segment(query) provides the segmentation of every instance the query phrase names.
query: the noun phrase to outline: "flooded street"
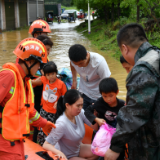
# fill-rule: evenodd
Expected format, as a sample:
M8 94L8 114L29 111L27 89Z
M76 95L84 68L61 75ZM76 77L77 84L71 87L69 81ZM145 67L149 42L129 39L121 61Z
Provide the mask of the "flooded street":
M91 45L89 41L83 35L79 33L74 30L74 27L82 22L81 20L77 20L76 23L63 23L59 24L55 23L51 24L50 26L53 32L49 34L49 36L53 41L54 45L52 50L49 56L49 60L51 61L53 60L57 65L59 69L63 67L68 67L69 69L69 65L68 50L71 45L78 43L84 45L87 49L89 51L96 52L104 56L106 60L111 71L111 77L113 77L117 80L119 87L120 94L119 92L118 98L125 99L126 95L125 81L127 74L125 70L124 70L119 62L113 58L107 55L107 50L106 53L99 51ZM28 30L19 30L21 31L17 31L3 32L0 36L0 68L1 70L3 64L7 62L15 62L16 57L13 53L13 51L20 41L25 38L30 37L32 36L28 34Z

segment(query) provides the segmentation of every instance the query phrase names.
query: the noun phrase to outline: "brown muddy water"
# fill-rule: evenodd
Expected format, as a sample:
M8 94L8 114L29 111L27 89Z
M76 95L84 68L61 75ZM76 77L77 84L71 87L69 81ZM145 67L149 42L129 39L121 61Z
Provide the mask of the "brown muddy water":
M91 45L90 41L86 38L80 33L76 32L74 29L75 26L80 24L83 21L76 21L76 23L63 23L59 24L55 23L51 24L50 26L53 32L49 34L49 36L53 41L54 45L51 52L49 56L49 61L53 60L57 65L59 69L63 67L65 67L69 68L69 64L68 51L69 47L74 44L80 44L84 45L87 49L89 51L96 52L104 56L106 60L111 71L111 77L113 77L117 80L119 88L119 93L118 98L123 99L125 100L126 94L125 81L127 74L125 70L122 67L119 61L116 60L110 56L107 55L107 50L106 53L105 53L96 49L95 47ZM32 36L28 34L28 30L19 30L21 31L17 31L3 32L0 36L0 68L1 70L3 64L7 62L15 62L16 57L13 53L13 51L20 41L25 38L30 37Z

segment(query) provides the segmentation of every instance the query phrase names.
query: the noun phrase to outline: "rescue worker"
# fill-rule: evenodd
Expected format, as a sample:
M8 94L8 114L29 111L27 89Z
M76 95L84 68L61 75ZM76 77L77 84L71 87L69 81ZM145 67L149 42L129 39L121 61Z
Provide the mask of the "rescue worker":
M34 38L26 38L20 42L16 48L13 53L19 58L18 63L7 63L3 65L3 69L0 72L0 160L9 160L7 159L16 160L24 160L24 152L23 139L29 136L30 130L30 125L41 127L47 135L54 126L54 124L42 118L39 114L34 108L34 95L32 85L30 79L31 76L34 76L37 71L40 67L40 63L47 63L47 52L45 47L43 43L38 40Z
M27 33L29 33L35 38L36 38L40 35L44 34L47 35L47 33L51 33L51 32L50 28L47 22L43 20L39 19L40 20L35 20L31 25L29 29L29 32Z
M128 143L129 160L160 160L160 96L160 49L150 44L143 28L140 24L132 23L126 25L121 28L117 36L117 41L121 52L126 61L132 65L133 67L127 77L126 82L127 93L126 100L126 106L122 107L119 111L117 118L117 122L116 131L112 137L110 149L108 149L105 155L104 160L116 160L119 155L124 149L125 144Z
M35 20L31 25L29 29L29 30L28 34L29 33L35 38L36 38L41 35L48 35L46 34L51 32L51 31L49 26L47 22L43 20L39 19L40 20ZM34 87L35 102L34 107L34 108L38 109L36 108L41 108L41 99L43 87L43 85L39 86ZM32 140L36 143L37 141L37 136L34 134L37 134L38 129L35 126L34 129L32 125L31 124L30 133L29 139ZM38 73L42 74L41 73L40 69L37 73ZM34 138L35 136L34 141L33 138L33 134L35 135ZM38 77L38 74L36 74L36 77ZM40 74L39 76L41 76ZM37 133L34 133L35 132Z

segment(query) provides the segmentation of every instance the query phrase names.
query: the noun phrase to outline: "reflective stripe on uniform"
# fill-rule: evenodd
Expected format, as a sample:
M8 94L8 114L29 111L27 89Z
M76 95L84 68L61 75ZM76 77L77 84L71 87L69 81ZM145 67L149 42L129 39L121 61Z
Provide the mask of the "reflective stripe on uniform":
M34 130L32 131L30 131L30 135L33 135L34 134Z
M40 115L37 111L35 115L35 116L30 119L29 120L30 125L31 124L35 121L39 119Z
M14 89L16 88L12 87L11 88L9 92L11 94L15 93L14 92Z

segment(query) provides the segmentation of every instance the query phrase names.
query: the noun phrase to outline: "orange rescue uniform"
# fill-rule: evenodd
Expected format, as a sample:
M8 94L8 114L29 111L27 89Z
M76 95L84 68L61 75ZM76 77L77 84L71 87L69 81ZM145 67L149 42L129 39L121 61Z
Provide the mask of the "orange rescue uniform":
M13 73L11 70L4 70L0 72L0 111L1 109L0 116L0 128L3 134L3 128L2 123L4 126L5 124L4 128L10 127L12 125L12 121L10 122L10 126L6 126L8 124L4 122L4 124L3 123L3 118L4 114L2 117L3 109L6 113L5 108L6 105L8 109L9 108L9 104L7 105L10 99L15 98L14 93L18 93L17 89L15 84L16 83L15 74L17 74L14 70ZM24 152L23 141L19 139L23 139L22 137L16 138L20 140L14 140L14 143L11 143L11 141L5 139L9 139L10 135L9 134L8 136L6 132L3 137L1 133L0 134L0 159L6 160L10 159L15 160L13 159L20 160L24 160ZM30 93L29 87L26 82L30 79L29 78L25 78L24 86L23 89L25 92L24 96L25 94L26 96L23 98L26 100L25 102L29 102L31 106L31 107L32 108L28 107L29 111L29 117L27 117L27 109L23 108L23 110L25 110L24 118L27 118L23 121L20 122L23 124L28 124L27 120L34 126L38 127L42 127L43 128L46 124L47 122L48 121L39 116L37 112L32 105L34 105L30 102L31 98L26 95L32 95ZM24 80L25 75L26 76L23 70L19 64L13 64L20 73L21 78ZM26 126L24 127L23 127L21 131L24 131L26 135L27 134L29 130L27 131L26 132L25 130ZM12 107L12 109L14 109L14 105L10 104ZM22 101L19 101L19 105L21 103L22 106ZM15 106L15 110L16 109L20 106ZM13 122L14 120L14 116L12 116L13 118ZM3 138L6 136L7 135L7 138ZM11 139L14 139L12 136ZM16 76L18 79L18 75ZM17 133L19 132L14 131ZM13 130L9 131L12 132L12 131ZM22 94L24 93L19 93Z

